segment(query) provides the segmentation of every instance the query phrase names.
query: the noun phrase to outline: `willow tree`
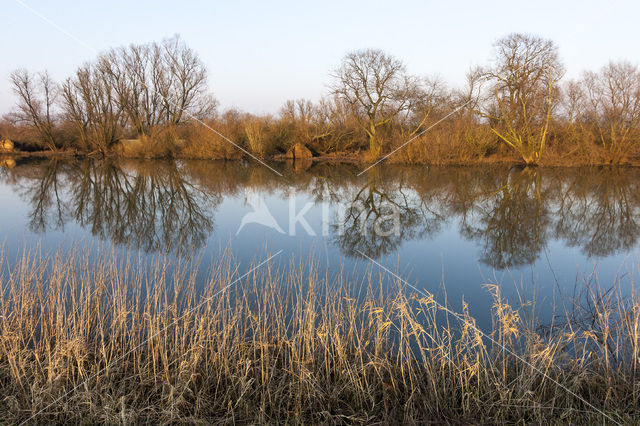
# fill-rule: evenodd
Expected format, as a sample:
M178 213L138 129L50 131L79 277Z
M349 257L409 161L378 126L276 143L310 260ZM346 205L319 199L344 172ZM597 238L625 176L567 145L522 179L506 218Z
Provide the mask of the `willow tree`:
M482 80L489 83L489 90L483 115L488 118L493 132L505 143L516 151L527 165L535 164L540 161L544 153L552 111L558 96L558 83L563 73L563 68L558 58L557 48L552 41L535 36L522 34L512 34L496 41L493 62L481 75Z
M404 64L399 60L377 49L368 49L351 52L344 57L341 65L333 75L332 93L347 104L358 121L360 127L368 136L370 152L373 157L378 157L384 148L382 139L379 135L378 129L391 121L401 112L409 107L411 99L417 88L416 80L407 74Z

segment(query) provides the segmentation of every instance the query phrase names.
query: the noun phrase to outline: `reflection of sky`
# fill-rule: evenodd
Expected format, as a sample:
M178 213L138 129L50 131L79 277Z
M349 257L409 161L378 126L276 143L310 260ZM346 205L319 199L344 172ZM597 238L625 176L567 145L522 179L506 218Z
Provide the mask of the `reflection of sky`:
M622 282L627 286L639 258L637 245L630 253L616 253L604 258L588 258L581 247L570 247L552 235L533 264L499 270L481 262L483 246L482 241L465 239L460 233L460 218L453 217L442 222L440 227L430 235L403 241L396 251L376 258L381 264L397 272L409 282L436 295L437 299L444 302L445 298L454 309L460 310L462 298L469 303L471 312L483 327L490 326L489 309L492 300L483 285L489 283L501 283L504 296L513 302L531 300L535 294L537 314L542 318L549 319L555 303L561 303L553 297L562 293L570 296L584 285L580 274L588 281L593 282L592 271L596 268L600 285L607 288L616 276L622 277ZM255 224L248 224L236 235L242 217L253 210L247 203L245 194L225 195L215 211L208 212L215 218L215 226L204 247L202 259L205 263L213 261L221 251L229 246L237 259L245 266L253 260L261 261L266 246L272 253L283 248L283 255L274 261L283 267L288 265L292 257L299 260L312 255L321 267L328 264L333 274L342 269L362 274L370 267L375 278L381 271L364 260L346 256L335 244L333 236L322 236L322 206L316 203L304 217L317 235L310 237L298 223L294 237L289 234L289 195L273 189L257 190L265 203L286 234ZM28 225L31 208L24 198L17 195L9 185L0 184L0 202L3 206L0 218L0 240L5 243L6 259L10 261L25 247L32 247L39 244L43 252L50 252L62 247L93 245L94 248L108 246L109 242L102 242L72 220L66 222L63 230L52 228L41 234L30 231ZM314 199L310 193L296 193L296 213ZM338 207L333 204L329 217L334 218Z
M496 270L480 261L482 246L480 242L467 240L459 235L460 224L457 219L445 222L440 231L425 239L417 239L404 242L397 251L376 260L417 287L433 293L442 301L447 298L451 306L460 309L462 299L469 303L471 312L476 316L480 324L487 325L490 320L487 310L492 304L491 297L483 285L491 283L501 283L504 297L514 302L531 300L535 297L538 302L536 308L539 316L546 317L552 315L555 295L561 292L572 298L576 286L580 287L585 281L592 282L592 275L595 267L600 284L605 288L617 277L628 283L631 269L640 258L637 249L632 252L614 255L603 258L588 258L581 247L567 247L562 241L551 239L534 264L500 270ZM284 254L291 253L299 257L311 252L320 257L327 256L330 265L344 265L346 270L356 270L364 272L369 265L364 261L346 257L331 243L330 238L323 238L320 234L322 219L321 207L317 204L304 216L319 236L311 237L298 225L295 236L283 235L274 230L255 224L248 225L236 236L236 231L243 215L252 211L251 206L245 206L240 198L224 200L216 217L218 227L217 234L212 240L231 241L236 253L254 253L267 244L274 250L285 249ZM278 219L281 227L288 233L288 216L289 202L287 198L265 194L264 199L274 217ZM299 194L296 199L297 211L310 199ZM556 297L555 304L560 307L561 301ZM446 290L441 286L444 281Z

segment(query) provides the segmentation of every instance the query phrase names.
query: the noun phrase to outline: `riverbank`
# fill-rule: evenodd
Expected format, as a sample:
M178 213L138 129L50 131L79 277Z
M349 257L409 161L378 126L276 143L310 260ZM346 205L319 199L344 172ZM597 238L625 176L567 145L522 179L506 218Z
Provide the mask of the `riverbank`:
M526 309L506 304L497 285L486 286L493 297L494 326L486 338L476 328L467 308L457 316L445 314L439 301L429 294L419 294L397 282L393 288L383 289L370 279L324 276L309 258L285 274L265 265L244 266L239 270L231 258L218 259L201 292L196 279L196 263L163 259L146 266L109 253L92 262L78 252L65 255L26 254L16 266L3 270L0 322L0 418L3 423L338 423L342 424L401 423L502 423L633 424L638 421L640 400L636 385L640 358L640 300L618 299L615 292L605 295L589 294L592 318L587 322L566 313L550 327L539 328L526 319Z
M97 152L89 153L84 153L73 150L62 150L58 151L14 151L10 153L0 153L0 159L58 158L62 159L79 158L92 158L107 157L117 159L171 159L194 160L227 160L234 161L244 158L250 161L254 161L258 158L263 161L271 161L297 163L305 167L314 163L330 163L357 164L363 166L371 165L378 161L396 164L417 165L452 166L525 166L524 162L516 156L502 155L496 155L473 159L464 159L442 158L429 161L408 160L402 156L392 155L387 158L383 156L376 160L371 160L366 152L348 152L334 153L296 160L288 158L284 153L273 155L253 158L247 155L236 155L231 158L225 157L216 157L206 158L175 153L169 156L163 156L138 154L134 155L125 155L115 152L105 155ZM539 167L640 167L640 157L633 157L617 164L597 159L585 159L577 162L575 158L563 157L552 157L540 162Z

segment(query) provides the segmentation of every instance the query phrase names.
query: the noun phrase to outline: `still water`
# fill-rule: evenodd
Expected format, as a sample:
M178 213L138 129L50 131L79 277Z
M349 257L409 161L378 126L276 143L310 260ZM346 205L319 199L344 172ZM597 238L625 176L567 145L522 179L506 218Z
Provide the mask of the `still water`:
M417 166L380 165L359 176L360 166L347 164L272 164L282 177L262 165L247 162L102 160L25 160L0 168L0 235L7 263L17 258L25 248L39 247L44 253L81 247L89 256L106 248L148 256L197 256L205 266L214 264L223 250L229 250L245 268L266 258L265 253L283 252L272 261L286 270L292 259L313 259L330 274L348 271L355 277L368 273L389 280L393 278L369 259L392 270L412 285L433 293L438 300L459 310L464 299L482 327L489 327L491 299L484 285L491 283L501 284L503 295L515 304L536 299L536 316L542 324L551 321L560 300L577 300L587 286L598 286L605 291L615 284L627 295L638 276L640 216L640 169L524 169L504 167L445 168Z

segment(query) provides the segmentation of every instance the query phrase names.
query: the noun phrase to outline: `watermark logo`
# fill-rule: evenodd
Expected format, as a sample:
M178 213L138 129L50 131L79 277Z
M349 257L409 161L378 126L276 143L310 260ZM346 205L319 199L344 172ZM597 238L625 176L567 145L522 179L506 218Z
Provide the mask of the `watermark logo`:
M371 206L359 200L349 203L336 203L301 201L301 197L291 193L288 199L287 218L281 218L280 223L289 223L287 232L280 226L279 222L268 207L263 197L259 194L251 190L246 191L246 203L253 209L242 217L236 236L248 225L252 224L262 226L290 236L296 236L296 232L301 229L309 236L315 236L319 234L324 237L328 236L332 230L338 235L342 235L346 232L351 233L355 231L363 236L370 235L385 237L401 234L401 217L399 209L393 203ZM319 209L321 218L319 227L317 221L312 221L317 227L312 226L307 216L313 209L316 213Z
M246 214L242 217L240 225L236 233L237 236L245 226L249 224L258 224L277 231L282 234L285 233L271 213L261 196L253 191L247 190L246 202L253 208L253 211Z

